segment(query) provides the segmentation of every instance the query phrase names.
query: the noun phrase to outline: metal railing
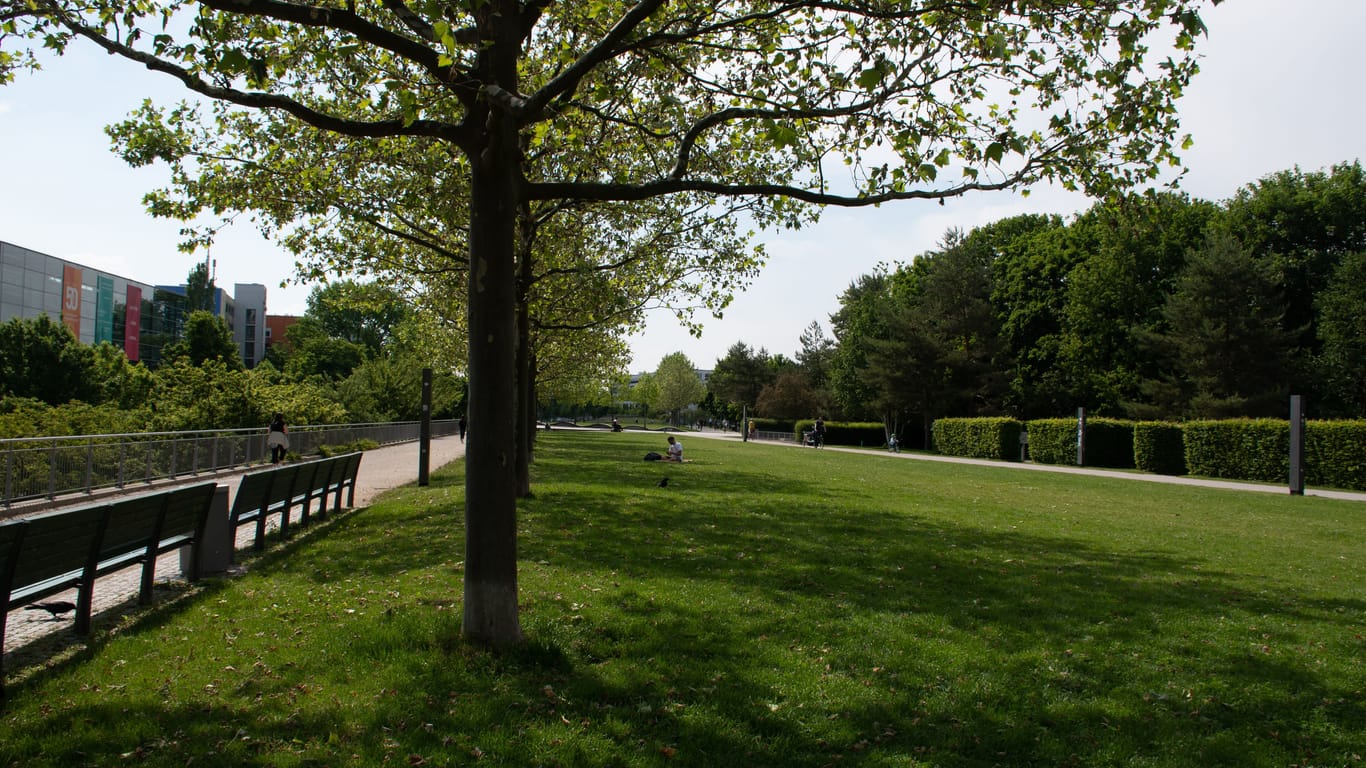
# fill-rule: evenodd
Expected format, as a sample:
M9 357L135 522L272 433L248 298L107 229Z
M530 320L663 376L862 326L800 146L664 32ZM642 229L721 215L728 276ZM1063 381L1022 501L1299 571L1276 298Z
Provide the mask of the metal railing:
M186 432L164 432L0 439L0 480L3 484L0 502L6 509L17 503L109 489L121 489L184 477L238 470L268 460L267 433L264 429L234 429ZM290 452L305 455L316 452L321 445L343 445L369 439L382 445L418 440L421 422L404 422L290 427ZM457 422L453 420L432 421L433 438L457 433Z

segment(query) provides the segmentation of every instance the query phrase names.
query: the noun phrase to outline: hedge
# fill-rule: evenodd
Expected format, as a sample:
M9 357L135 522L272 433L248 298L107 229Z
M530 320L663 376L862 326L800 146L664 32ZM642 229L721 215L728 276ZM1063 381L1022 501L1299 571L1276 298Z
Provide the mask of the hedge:
M1135 467L1134 448L1134 422L1103 418L1093 418L1086 421L1086 441L1084 461L1087 466L1118 468L1131 468ZM1029 437L1029 455L1034 462L1049 464L1070 465L1076 464L1077 444L1077 420L1068 418L1031 420L1026 425Z
M1028 433L1028 454L1031 460L1037 463L1068 465L1076 464L1076 439L1077 419L1058 418L1032 420L1026 423L1026 429Z
M942 418L935 421L931 429L935 451L945 455L1012 461L1019 461L1019 438L1024 426L1020 421L1010 418L997 417L993 418Z
M1310 422L1306 423L1305 442L1306 484L1317 487L1328 487L1359 490L1366 490L1366 420Z
M884 425L879 422L825 422L826 431L824 443L828 445L859 446L883 446L887 443ZM814 420L807 419L797 421L793 428L794 437L798 443L802 443L804 433L814 428Z
M1189 474L1227 479L1275 483L1289 483L1289 421L1271 419L1246 419L1177 423L1127 421L1099 418L1087 421L1086 465L1122 468L1135 467L1143 471L1171 475ZM936 420L931 430L937 452L947 455L1013 461L1019 458L1018 439L1021 428L1028 426L1030 457L1038 463L1074 464L1076 456L1076 420L1068 418L1032 420L1026 425L1008 418L951 418ZM1306 486L1366 490L1366 420L1306 422L1305 434L1305 480Z
M1135 467L1140 470L1157 474L1174 475L1184 475L1187 471L1186 467L1184 437L1182 426L1174 422L1138 422L1134 425L1133 438Z
M771 418L751 417L750 420L754 425L757 431L791 433L794 428L794 421L790 419L779 419Z
M1184 426L1185 458L1188 471L1192 474L1211 477L1266 482L1287 482L1289 473L1289 422L1284 420L1264 419L1237 419L1231 420L1187 422Z

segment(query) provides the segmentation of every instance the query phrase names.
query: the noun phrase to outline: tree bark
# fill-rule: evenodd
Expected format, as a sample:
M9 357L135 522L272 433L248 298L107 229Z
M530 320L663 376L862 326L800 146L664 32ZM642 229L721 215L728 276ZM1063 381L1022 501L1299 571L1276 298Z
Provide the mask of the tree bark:
M516 418L516 302L515 229L520 177L517 131L511 118L493 108L484 117L484 147L471 154L471 196L469 302L469 430L466 460L466 545L464 579L463 637L481 644L504 645L522 641L518 607L516 527L516 477L518 424ZM515 91L517 45L499 40L489 45L483 55L496 81Z

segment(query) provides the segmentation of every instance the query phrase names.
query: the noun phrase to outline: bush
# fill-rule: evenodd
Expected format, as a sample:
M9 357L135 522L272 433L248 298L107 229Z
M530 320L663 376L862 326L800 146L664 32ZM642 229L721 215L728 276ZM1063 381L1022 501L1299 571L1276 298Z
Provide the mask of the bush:
M1077 433L1077 423L1075 419L1058 418L1030 420L1025 426L1028 434L1028 452L1030 459L1037 463L1064 465L1073 465L1076 461Z
M1087 466L1127 469L1135 468L1134 421L1103 418L1087 419L1084 461Z
M754 424L756 431L793 433L795 427L795 422L790 419L783 419L751 417L750 421Z
M935 451L945 455L1013 461L1019 461L1019 439L1024 425L1015 419L995 417L991 418L945 418L936 420L931 428Z
M1117 468L1131 468L1135 467L1133 422L1104 418L1087 419L1084 462L1087 466ZM1068 418L1032 420L1026 424L1029 437L1029 454L1034 462L1063 465L1074 465L1077 457L1077 420Z
M347 454L359 451L372 450L380 447L380 445L376 440L362 438L345 444L325 445L318 446L318 453L324 458Z
M1168 475L1185 475L1186 471L1184 433L1181 425L1167 422L1140 422L1134 425L1133 438L1133 449L1135 466L1142 471Z
M1190 474L1212 477L1267 482L1287 482L1289 473L1289 422L1284 420L1264 419L1238 419L1232 420L1188 422L1184 427L1185 459Z
M886 442L884 426L878 422L825 422L826 429L825 445L860 446L883 446ZM795 439L801 444L804 433L814 428L814 420L807 419L794 422L793 431Z
M1305 454L1306 474L1305 481L1307 485L1357 490L1366 490L1366 420L1311 422L1306 424L1305 437Z

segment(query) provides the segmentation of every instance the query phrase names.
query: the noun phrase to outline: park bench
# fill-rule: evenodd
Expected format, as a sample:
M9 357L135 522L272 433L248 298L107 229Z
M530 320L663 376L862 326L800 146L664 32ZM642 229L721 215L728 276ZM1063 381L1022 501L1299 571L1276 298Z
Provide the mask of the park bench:
M205 526L217 484L212 482L117 499L111 502L49 512L29 517L0 522L0 631L0 648L2 652L8 613L13 608L76 588L74 631L81 635L89 633L96 578L140 563L139 602L145 604L152 601L157 556L184 547L192 547L188 579L197 580ZM3 669L0 665L0 698L3 694Z
M231 510L229 527L233 534L243 525L255 524L253 547L257 551L264 549L267 524L270 517L279 515L280 536L287 537L294 520L294 509L298 508L297 524L306 525L314 512L321 519L326 517L329 495L335 494L334 510L340 510L343 491L349 491L347 506L354 505L355 482L362 453L356 452L323 459L296 463L245 474L238 486Z

